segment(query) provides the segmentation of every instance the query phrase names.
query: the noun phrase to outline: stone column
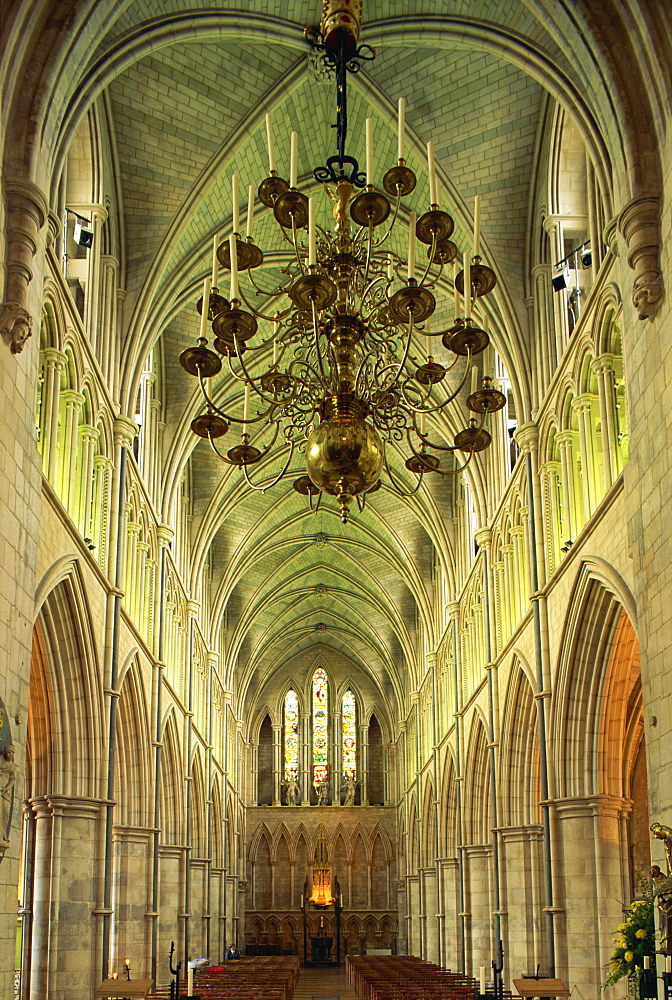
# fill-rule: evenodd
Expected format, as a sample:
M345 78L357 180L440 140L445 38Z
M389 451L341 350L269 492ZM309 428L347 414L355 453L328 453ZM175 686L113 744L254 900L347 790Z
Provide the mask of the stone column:
M610 354L603 354L594 359L592 367L597 379L599 408L602 431L602 449L605 486L608 491L620 472L620 466L618 454L618 424L615 406L614 365L614 356Z
M67 360L66 356L53 348L48 348L43 354L43 377L41 405L40 449L42 453L43 469L45 475L51 484L55 486L57 481L58 429L60 404L61 376Z
M149 978L151 962L151 934L153 917L150 892L151 884L151 856L152 828L114 826L113 833L113 890L112 905L114 916L109 960L111 971L117 971L121 974L125 957L132 957L132 974L134 978Z
M311 803L312 788L311 761L311 754L312 744L310 738L310 726L311 716L307 713L300 713L300 734L299 755L301 771L301 776L300 783L302 795L301 806L309 806Z
M369 726L363 724L358 727L359 733L358 764L358 777L361 782L360 789L360 803L363 805L368 804L369 800L368 784L369 764Z
M62 502L71 516L76 516L78 479L77 473L79 422L79 417L84 398L81 393L73 389L66 389L61 393L61 397L65 402L65 416L61 447L59 473L57 486Z
M561 484L562 502L562 528L566 537L559 540L563 543L568 540L575 540L584 522L583 512L579 507L581 492L581 484L576 482L577 474L574 458L574 448L577 435L575 431L568 429L556 434L556 441L559 446L562 472Z
M272 724L273 744L272 750L273 756L273 796L272 803L275 807L281 805L281 785L284 778L284 768L282 758L282 737L283 731L281 725Z
M473 975L480 965L489 966L494 955L490 914L493 908L491 904L491 869L492 847L488 844L464 845L465 863L465 914L468 930L467 958L468 971Z
M602 485L598 480L598 471L595 452L593 445L592 422L592 405L594 398L590 393L584 393L573 400L573 409L577 413L579 433L579 444L582 461L582 493L583 507L586 519L591 516L597 506L598 498L602 496Z
M35 853L30 1000L42 1000L53 993L53 983L65 980L72 995L90 996L100 981L99 924L104 914L99 905L100 886L99 875L103 805L101 801L57 795L48 795L30 801L35 817Z

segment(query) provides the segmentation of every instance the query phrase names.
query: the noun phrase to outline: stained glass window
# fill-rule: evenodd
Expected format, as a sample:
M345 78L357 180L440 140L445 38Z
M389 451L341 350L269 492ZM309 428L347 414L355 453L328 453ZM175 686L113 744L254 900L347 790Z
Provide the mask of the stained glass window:
M354 780L356 776L357 750L356 707L355 696L349 688L343 696L342 703L342 771L344 779L349 778Z
M323 668L318 668L313 675L312 731L313 739L313 782L319 782L328 781L328 699L327 676Z
M285 696L284 715L284 768L286 781L297 779L299 766L299 741L298 732L299 722L298 699L296 692L290 689Z

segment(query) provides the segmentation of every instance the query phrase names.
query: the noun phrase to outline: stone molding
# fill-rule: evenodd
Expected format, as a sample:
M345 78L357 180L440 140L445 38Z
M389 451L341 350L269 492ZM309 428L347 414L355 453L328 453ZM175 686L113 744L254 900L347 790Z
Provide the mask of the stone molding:
M14 354L21 353L26 340L31 336L33 320L28 309L28 286L34 277L33 260L38 248L38 236L48 216L48 201L42 190L29 180L19 178L6 181L5 188L7 207L7 251L4 301L0 307L0 332Z

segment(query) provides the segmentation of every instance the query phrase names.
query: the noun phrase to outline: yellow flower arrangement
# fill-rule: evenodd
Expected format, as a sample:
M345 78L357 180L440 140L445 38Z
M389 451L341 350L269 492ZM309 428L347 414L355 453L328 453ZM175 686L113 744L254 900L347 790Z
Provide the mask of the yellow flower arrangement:
M633 901L626 911L626 920L617 926L617 934L614 938L615 946L609 962L609 973L603 987L612 986L627 975L629 982L628 994L634 997L637 993L645 956L653 956L655 943L654 908L651 880L640 878L640 887L644 898Z

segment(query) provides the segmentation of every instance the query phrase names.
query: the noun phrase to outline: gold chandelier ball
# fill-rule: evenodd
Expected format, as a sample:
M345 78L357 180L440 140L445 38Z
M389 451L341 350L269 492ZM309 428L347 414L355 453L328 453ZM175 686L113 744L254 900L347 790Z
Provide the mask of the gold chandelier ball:
M313 431L308 440L306 451L306 468L312 482L321 490L333 496L347 494L353 496L366 491L378 481L383 466L383 446L376 429L361 418L341 415L325 420Z

